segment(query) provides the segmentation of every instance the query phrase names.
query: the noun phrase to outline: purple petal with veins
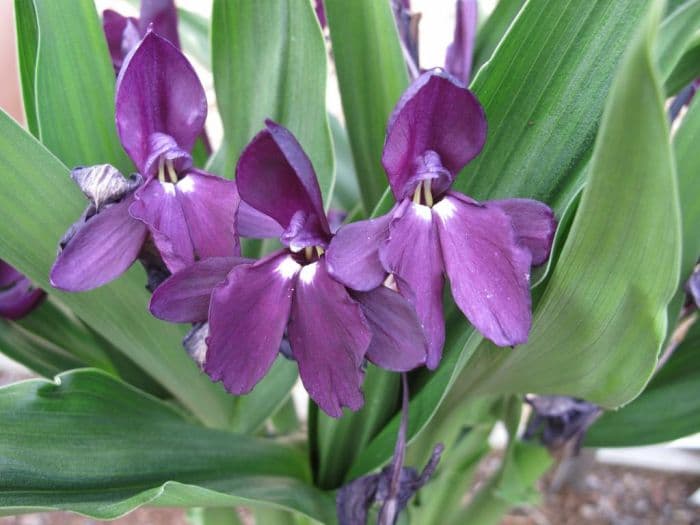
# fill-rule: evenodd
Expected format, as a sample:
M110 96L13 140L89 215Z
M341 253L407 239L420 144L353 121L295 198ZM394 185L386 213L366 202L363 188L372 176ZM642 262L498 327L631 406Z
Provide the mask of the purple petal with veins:
M154 317L176 323L193 323L207 320L211 295L214 288L225 280L230 271L239 264L252 263L253 261L238 257L212 257L195 263L174 274L163 282L155 291L150 301L149 308Z
M384 286L380 286L369 292L352 292L351 295L359 304L372 332L372 338L367 353L367 358L376 365L385 369L400 372L408 371L425 364L427 357L427 342L423 333L420 322L412 305L398 293Z
M158 167L152 159L154 145L160 145L160 141L151 139L154 134L169 135L180 150L189 152L203 129L207 113L207 106L205 92L194 70L183 54L172 44L150 30L138 45L125 60L117 80L116 95L116 125L121 142L141 174L147 177L156 175Z
M428 353L427 366L432 369L436 368L440 360L445 336L445 330L442 303L442 293L444 285L443 266L443 258L441 253L436 221L429 207L404 200L397 209L390 224L388 241L379 249L380 257L386 270L399 276L398 289L414 306L428 342Z
M418 77L403 94L390 117L382 159L391 187L397 201L409 196L416 188L416 179L432 179L434 194L439 195L445 191L462 168L482 150L486 137L487 127L484 111L475 96L447 74L439 70L430 70ZM440 176L435 177L438 164ZM424 159L428 153L430 158Z
M71 231L72 236L57 257L51 270L50 279L52 286L59 289L73 292L90 290L103 285L118 277L128 269L138 256L147 234L146 226L129 215L129 207L134 201L133 193L120 202L106 206L100 211L80 220Z
M212 294L209 312L209 326L208 349L204 366L205 372L215 381L222 381L227 391L238 395L248 393L263 378L276 358L290 314L294 287L301 267L287 251L275 253L255 263L236 266L229 274L226 280L215 288Z
M455 301L464 314L479 332L499 346L508 346L526 343L531 323L531 307L529 281L532 256L528 249L520 245L510 219L506 213L496 207L486 207L456 193L449 193L444 199L435 205L433 212L438 228L443 259Z
M253 208L275 220L284 230L282 237L283 242L295 251L314 245L326 247L330 239L330 230L324 211L320 190L312 164L292 134L282 126L268 120L266 124L266 129L256 135L244 150L238 162L236 179L241 200Z
M372 337L370 329L359 305L348 294L347 290L327 273L324 262L321 260L303 267L299 273L296 290L293 299L288 331L292 352L298 363L301 380L310 397L331 417L341 417L343 406L357 411L363 405L363 396L360 388L363 378L362 363Z
M471 73L478 18L478 4L477 0L456 0L456 21L453 41L449 46L447 50L445 62L445 70L453 76L461 81L465 86L469 84Z
M329 273L337 280L354 290L363 291L369 291L380 285L386 277L387 273L379 258L379 249L386 241L392 216L391 212L376 219L354 222L341 227L333 238L326 253L326 260Z

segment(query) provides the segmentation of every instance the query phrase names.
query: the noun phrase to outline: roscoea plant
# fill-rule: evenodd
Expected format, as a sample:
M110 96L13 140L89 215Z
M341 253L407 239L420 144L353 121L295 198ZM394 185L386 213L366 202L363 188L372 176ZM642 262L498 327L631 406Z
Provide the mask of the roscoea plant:
M623 0L614 2L500 1L491 11L475 0L456 1L452 44L433 60L420 56L431 36L419 31L419 15L409 1L378 0L214 0L211 13L192 13L170 1L142 0L138 17L106 10L101 21L91 1L16 0L17 34L27 130L2 113L0 124L0 310L0 350L45 377L0 387L0 478L1 513L62 509L102 519L113 519L143 505L196 507L190 518L196 523L259 523L495 523L514 503L532 503L532 484L551 465L547 451L532 438L575 454L580 447L671 439L700 429L696 399L658 411L659 402L697 387L697 272L700 241L695 233L700 105L693 96L700 3ZM488 452L487 437L499 420L509 435L501 467L465 506L475 464ZM525 401L533 408L529 428L520 433Z

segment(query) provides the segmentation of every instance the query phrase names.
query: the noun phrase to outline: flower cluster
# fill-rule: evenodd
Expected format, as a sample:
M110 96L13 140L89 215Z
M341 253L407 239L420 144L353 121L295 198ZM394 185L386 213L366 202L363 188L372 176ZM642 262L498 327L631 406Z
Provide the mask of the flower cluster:
M447 275L456 304L483 336L502 346L526 342L531 322L529 279L531 266L543 263L548 257L556 222L548 206L525 198L480 202L451 189L458 172L481 151L486 139L486 119L478 100L459 81L437 69L422 74L400 99L390 119L382 161L397 204L383 217L330 228L313 164L290 131L270 119L243 151L237 164L235 183L195 168L190 152L203 128L207 110L203 88L182 52L150 28L124 59L117 81L115 122L121 142L139 172L127 179L110 165L76 168L71 174L91 203L65 237L50 276L53 286L70 291L90 290L120 276L137 258L148 268L154 292L149 309L157 318L180 323L206 323L206 348L198 360L203 371L233 394L246 394L264 377L282 348L298 363L300 377L311 398L330 416L341 417L344 406L357 411L364 403L361 389L366 361L391 371L407 371L423 365L438 367L444 341L443 290ZM258 260L241 258L239 236L277 239L282 247Z

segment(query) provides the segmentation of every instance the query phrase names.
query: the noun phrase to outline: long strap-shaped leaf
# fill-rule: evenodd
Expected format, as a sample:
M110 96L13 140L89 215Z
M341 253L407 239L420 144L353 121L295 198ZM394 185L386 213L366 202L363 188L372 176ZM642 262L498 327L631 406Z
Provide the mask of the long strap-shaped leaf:
M304 455L290 447L259 439L207 429L186 421L179 413L167 405L102 372L86 369L59 375L55 382L35 379L0 388L0 512L8 513L38 509L58 509L74 511L101 519L115 518L142 505L195 506L271 505L297 511L323 522L333 522L334 506L331 498L307 484L310 476Z
M0 113L0 179L4 188L0 195L0 257L19 269L41 287L49 291L48 273L55 255L57 244L67 227L79 217L86 202L69 177L68 170L55 157L4 113ZM148 295L144 288L145 276L141 268L135 267L114 283L93 292L76 294L59 294L62 301L87 323L152 375L203 421L211 425L228 426L234 399L203 376L181 347L182 329L153 319L147 312Z
M212 19L212 65L218 105L224 127L224 142L211 163L211 169L221 176L232 178L239 154L252 137L264 127L264 119L270 118L284 125L294 133L313 163L324 197L329 197L334 182L334 161L329 127L325 107L326 77L326 54L322 35L310 2L287 0L217 0L214 4Z

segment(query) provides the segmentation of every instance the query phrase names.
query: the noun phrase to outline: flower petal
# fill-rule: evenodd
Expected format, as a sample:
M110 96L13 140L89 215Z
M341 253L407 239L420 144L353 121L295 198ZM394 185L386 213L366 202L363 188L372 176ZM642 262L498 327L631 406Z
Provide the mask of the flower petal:
M125 54L123 46L124 34L128 23L134 24L138 22L136 19L124 16L113 10L107 9L102 13L103 28L115 73L118 73L122 65Z
M282 234L284 230L275 220L252 207L244 201L240 201L237 211L237 228L240 236L259 239L272 238L279 238Z
M135 199L129 210L133 217L142 221L148 226L156 246L169 270L174 273L195 262L194 250L188 229L186 218L178 198L174 183L161 182L157 179L151 179L134 193Z
M240 255L240 244L236 229L236 210L239 200L235 182L200 171L189 173L175 185L176 193L184 214L196 258L203 259L210 257L227 257Z
M456 5L456 21L453 41L449 46L446 53L445 66L446 71L461 81L465 86L469 83L471 72L478 17L478 5L477 0L457 0Z
M360 388L363 379L362 364L371 339L371 332L359 305L349 296L345 288L328 274L324 261L320 260L302 268L297 281L297 286L294 296L288 332L293 354L298 363L300 376L306 390L319 407L332 417L342 417L342 407L358 410L363 404L363 396Z
M425 178L433 178L433 189L436 194L444 192L452 182L432 161L426 169L423 157L427 152L435 152L438 156L441 165L453 179L464 166L480 152L486 139L487 126L483 109L474 95L467 89L459 84L447 74L438 70L430 70L418 77L402 96L395 108L389 120L382 162L397 201L405 198L414 190L416 179L416 170L428 170Z
M253 264L239 265L230 272L226 281L213 290L209 312L209 325L210 335L207 340L208 348L203 370L215 381L222 381L227 391L238 395L248 393L263 378L277 356L289 317L294 287L300 267L287 252L278 252Z
M0 317L12 320L17 320L25 316L40 304L46 295L44 291L33 286L30 280L11 266L0 259Z
M157 133L170 135L181 149L189 152L203 129L207 112L205 92L194 70L183 54L167 40L150 31L126 59L117 80L116 97L116 125L122 144L142 175L147 176L153 175L158 166L147 165L151 146L151 135Z
M140 17L140 26L142 34L145 34L151 24L153 24L153 31L173 44L176 48L180 49L180 44L178 32L178 18L174 0L141 0Z
M211 294L214 288L225 280L228 274L238 264L253 262L248 259L236 257L213 257L196 262L173 275L164 281L155 291L151 298L149 308L152 314L157 318L176 323L192 323L207 320Z
M398 293L384 286L380 286L369 292L355 292L350 295L359 303L372 332L372 338L367 353L367 358L376 365L389 370L401 372L408 371L426 363L427 355L427 343L420 322L412 305Z
M381 284L388 275L380 260L379 255L379 249L386 241L392 216L391 212L388 214L372 220L359 221L342 226L333 238L326 253L326 262L329 272L333 277L353 290L364 291L372 290Z
M330 236L330 230L325 214L320 190L312 164L299 143L287 129L267 119L266 129L256 135L241 154L237 167L236 176L238 188L242 201L277 221L285 231L282 241L296 252L307 245L317 245L326 246Z
M452 192L432 208L437 221L444 262L455 302L478 331L499 346L510 346L526 342L531 324L531 308L529 284L531 257L529 250L519 244L513 226L507 214L499 208L483 206Z
M120 202L110 205L74 226L75 232L59 254L51 270L50 277L51 284L58 289L74 292L90 290L103 285L116 278L126 271L136 259L147 235L146 225L130 216L128 210L134 199L133 194Z
M442 306L442 293L444 285L443 264L436 225L430 208L407 201L403 201L397 210L389 230L389 239L380 249L380 257L385 268L390 272L398 276L398 288L402 295L413 304L428 342L428 353L427 366L432 369L436 368L441 358L445 335L444 317Z
M529 249L532 255L532 265L537 266L544 263L548 259L557 225L553 211L544 203L530 199L515 198L511 199L489 201L482 203L487 207L497 207L504 211L510 218L519 242Z

